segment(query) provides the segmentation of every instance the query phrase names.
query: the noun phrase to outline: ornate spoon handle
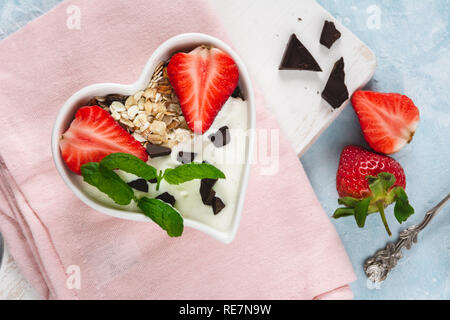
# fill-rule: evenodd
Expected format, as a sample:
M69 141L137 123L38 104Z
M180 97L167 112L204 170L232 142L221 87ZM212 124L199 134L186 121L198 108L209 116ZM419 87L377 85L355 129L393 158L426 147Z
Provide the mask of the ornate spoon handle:
M364 270L368 278L373 282L381 282L385 280L392 269L396 266L398 261L403 256L401 250L406 247L409 250L413 244L417 242L419 232L425 228L436 215L441 208L450 200L450 193L436 206L427 212L423 221L419 224L411 227L401 232L400 233L398 243L388 243L386 248L377 251L375 255L364 262Z

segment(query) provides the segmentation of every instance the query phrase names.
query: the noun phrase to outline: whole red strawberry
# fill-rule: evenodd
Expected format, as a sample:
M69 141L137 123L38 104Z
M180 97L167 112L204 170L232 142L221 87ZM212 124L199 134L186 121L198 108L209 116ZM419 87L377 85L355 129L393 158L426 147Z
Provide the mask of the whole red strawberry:
M393 93L380 93L368 91L358 91L353 94L352 103L354 109L358 117L365 139L369 145L374 151L386 154L391 154L397 152L412 140L420 118L419 111L411 99L404 95Z
M399 163L390 157L374 153L358 146L348 146L343 149L340 160L336 178L336 185L338 193L340 197L338 202L346 207L335 210L333 218L340 218L346 216L354 216L359 227L364 226L367 215L371 213L380 212L381 217L384 224L389 235L391 235L384 213L384 209L392 203L396 202L394 210L395 216L400 223L404 222L414 213L414 209L409 204L407 195L404 190L406 183L405 174L403 169Z
M188 125L191 130L202 135L210 127L219 111L237 87L239 79L239 71L237 66L233 59L225 52L217 48L203 45L196 48L192 51L188 53L181 52L176 54L171 58L167 68L169 80L179 100L182 111Z

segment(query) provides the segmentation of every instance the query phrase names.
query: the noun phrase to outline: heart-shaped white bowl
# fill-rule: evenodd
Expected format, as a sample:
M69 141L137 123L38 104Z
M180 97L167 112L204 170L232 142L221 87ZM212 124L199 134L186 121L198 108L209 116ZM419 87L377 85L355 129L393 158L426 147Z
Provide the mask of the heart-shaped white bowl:
M106 206L84 192L81 187L79 179L67 167L62 158L59 147L60 137L68 128L77 110L95 96L104 96L110 94L132 95L138 91L145 89L155 69L159 62L168 60L175 52L188 51L202 44L208 44L221 49L228 53L234 60L238 66L240 74L239 86L248 106L248 120L249 136L247 141L244 171L240 184L238 202L229 229L225 231L219 231L205 224L188 218L184 218L184 225L201 231L225 243L230 243L236 235L242 213L248 181L255 133L255 108L254 93L248 72L240 57L227 45L220 40L209 35L197 33L187 33L178 35L168 40L158 47L147 63L138 81L130 85L107 83L96 84L84 88L72 95L62 107L57 116L52 133L52 148L53 158L57 169L63 180L76 196L86 204L97 211L118 218L146 222L152 222L149 218L142 214L137 213Z

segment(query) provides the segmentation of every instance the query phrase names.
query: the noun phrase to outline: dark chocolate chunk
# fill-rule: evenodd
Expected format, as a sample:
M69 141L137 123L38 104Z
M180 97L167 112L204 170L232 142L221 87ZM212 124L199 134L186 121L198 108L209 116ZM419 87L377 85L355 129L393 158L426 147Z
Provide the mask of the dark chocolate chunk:
M200 191L202 201L205 205L209 205L211 206L215 197L216 193L214 190L210 189L203 184L201 184Z
M202 200L202 202L206 205L212 205L213 200L215 197L216 192L212 189L214 185L217 181L217 179L203 179L201 180L200 189L200 193Z
M164 192L155 198L163 201L174 206L174 205L176 201L175 199L170 193L166 192Z
M152 184L158 183L156 182L158 181L157 178L155 178L147 181Z
M117 101L123 104L125 104L125 103L129 96L118 94L110 94L104 97L106 102L105 103L109 105L110 105L114 102Z
M292 34L287 45L280 65L278 70L304 70L321 72L322 70L319 65L314 58L302 43L298 39L295 34Z
M97 99L96 98L92 98L85 103L86 106L90 106L99 105L99 103Z
M336 41L341 37L341 33L336 29L334 22L326 21L325 22L322 31L320 41L320 43L329 49L330 49L335 42Z
M239 87L238 85L234 91L231 96L234 98L242 98L240 99L244 100L242 93Z
M146 147L147 153L149 154L150 158L155 158L170 155L171 153L171 149L163 146L151 144L152 143L148 143Z
M94 97L87 102L86 105L92 106L93 105L97 105L103 108L109 109L109 107L113 102L117 101L123 104L124 104L128 97L128 96L117 94L111 94L106 96L100 97L101 96L95 97Z
M180 151L177 156L177 161L181 162L182 164L186 164L190 163L194 161L196 155L197 155L196 153Z
M346 87L345 82L344 59L342 58L336 62L334 66L324 90L322 94L323 99L327 101L334 109L339 108L349 97L347 86Z
M212 188L218 180L219 179L202 179L201 182L208 186L210 188Z
M217 197L214 197L212 205L213 209L214 215L217 215L221 210L225 208L225 205L221 199Z
M222 147L226 145L230 142L230 135L228 126L223 126L225 127L221 127L216 133L209 135L209 138L214 145L218 148Z
M129 182L128 183L129 186L136 190L144 192L148 192L148 185L146 180L142 179L139 179Z

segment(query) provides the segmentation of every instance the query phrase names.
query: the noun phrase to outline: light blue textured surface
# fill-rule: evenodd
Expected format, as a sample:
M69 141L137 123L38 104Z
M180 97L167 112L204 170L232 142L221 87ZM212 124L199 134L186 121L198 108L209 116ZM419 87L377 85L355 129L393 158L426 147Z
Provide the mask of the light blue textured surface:
M30 21L46 12L62 1L60 0L0 0L0 39L4 38L8 35L16 31Z
M449 28L450 14L450 0L425 1L421 0L318 0L321 4L373 49L378 59L377 73L368 87L373 90L404 93L410 96L421 109L421 122L412 144L394 156L404 167L407 177L407 191L417 213L401 227L395 220L392 214L388 214L388 221L395 236L390 240L395 240L399 230L421 221L426 210L432 207L450 191L450 114L449 109L450 93L450 32ZM366 229L358 229L352 219L333 221L343 241L359 278L352 286L356 299L450 299L450 205L433 222L429 229L419 236L419 244L410 251L404 252L405 256L387 280L378 288L368 287L362 268L363 261L378 249L384 246L388 238L378 217L374 215L367 220ZM348 144L365 145L357 119L351 107L348 107L301 159L314 188L326 212L331 215L336 207L335 175L341 149ZM31 20L55 6L61 0L0 0L0 39L4 38ZM379 26L376 18L379 12Z
M421 111L421 122L412 143L393 157L406 169L407 191L417 213L401 226L396 221L392 213L392 209L388 209L388 221L394 235L391 240L396 240L398 231L421 221L425 212L436 204L450 192L450 90L450 46L450 0L425 1L421 0L385 0L381 1L361 0L318 0L323 6L339 19L375 52L378 64L376 73L368 88L378 91L404 93L411 97ZM380 289L368 289L362 267L364 260L378 249L384 246L388 238L378 215L369 216L365 229L358 229L353 218L333 221L343 241L359 278L352 286L357 299L450 299L450 204L448 206L419 237L419 243L409 251L404 251L404 257ZM326 212L331 216L337 205L337 193L335 187L335 176L341 151L344 146L350 144L366 145L361 133L358 120L352 108L348 107L301 159L314 188ZM379 29L374 28L370 18L377 9L380 13Z

